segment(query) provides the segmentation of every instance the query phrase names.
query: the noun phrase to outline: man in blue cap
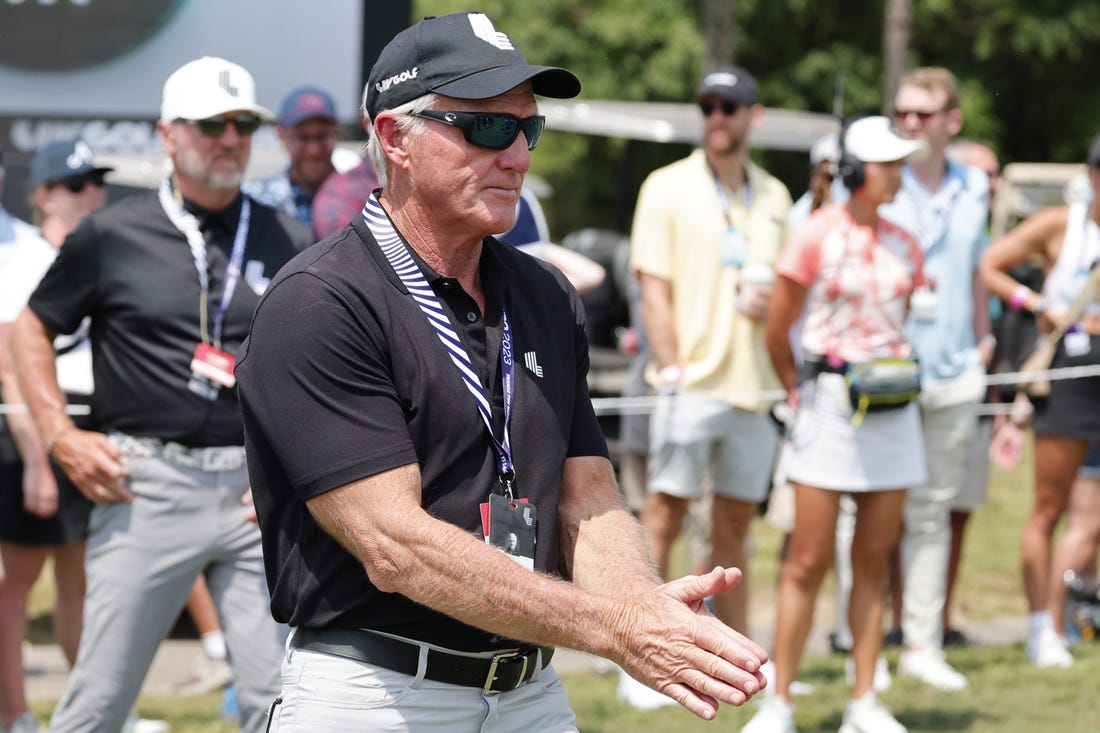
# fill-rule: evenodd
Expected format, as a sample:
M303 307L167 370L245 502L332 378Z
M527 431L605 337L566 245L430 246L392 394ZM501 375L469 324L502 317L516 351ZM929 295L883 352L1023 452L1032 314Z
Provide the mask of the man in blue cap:
M277 122L277 132L284 147L290 157L290 164L285 171L269 178L245 184L241 188L256 200L293 216L312 230L312 206L315 195L327 177L334 172L332 157L339 133L335 104L330 94L318 87L304 86L293 90L284 100Z

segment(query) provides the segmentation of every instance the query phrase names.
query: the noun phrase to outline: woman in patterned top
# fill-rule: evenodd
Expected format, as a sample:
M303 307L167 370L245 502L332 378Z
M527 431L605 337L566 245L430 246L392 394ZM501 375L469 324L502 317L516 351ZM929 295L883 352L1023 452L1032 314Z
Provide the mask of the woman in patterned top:
M851 124L844 134L839 172L852 194L848 202L819 208L789 239L779 257L775 288L766 326L766 341L775 369L788 390L796 418L788 441L789 459L788 479L796 488L795 524L781 571L773 659L776 666L776 689L743 731L747 733L791 733L795 730L788 688L795 677L812 620L814 601L824 575L832 564L836 521L841 495L851 492L858 507L852 554L853 579L849 615L854 641L855 684L840 733L904 733L905 729L876 698L871 684L882 641L881 630L887 559L899 536L906 488L926 479L918 404L913 402L894 409L866 413L853 410L845 377L847 366L885 358L908 359L912 351L903 331L912 293L925 286L920 246L912 235L876 214L878 205L891 201L900 187L902 161L925 148L923 143L900 139L885 117L866 117ZM801 370L796 366L789 340L790 328L801 314L804 320L800 342L807 359Z

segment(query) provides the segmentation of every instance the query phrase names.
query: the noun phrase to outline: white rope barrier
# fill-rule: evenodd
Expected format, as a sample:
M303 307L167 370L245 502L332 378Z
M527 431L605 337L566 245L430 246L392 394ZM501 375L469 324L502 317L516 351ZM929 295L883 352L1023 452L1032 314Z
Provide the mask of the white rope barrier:
M15 404L5 403L0 405L0 415L13 414L25 414L29 411L25 404ZM88 415L92 412L89 405L66 405L65 412L70 415Z
M1029 373L1015 372L987 375L984 380L987 386L1014 384L1039 380L1056 381L1100 376L1100 364L1074 367L1064 367ZM655 396L640 396L636 397L620 397L592 398L592 404L597 415L630 415L649 414L656 406L659 398ZM788 397L785 390L768 390L766 391L721 394L720 398L726 401L780 402ZM979 406L979 415L1009 414L1011 405L992 403ZM0 414L23 414L28 411L24 404L0 404ZM66 405L66 413L72 415L90 415L90 408L85 405Z
M1016 384L1041 380L1058 381L1100 376L1100 364L1075 367L1064 367L1033 372L1010 372L985 376L986 386ZM659 397L655 396L593 398L592 402L597 416L614 415L639 415L651 413L658 403ZM727 401L767 403L785 401L788 394L783 390L768 390L768 391L719 394L715 393L714 397ZM989 403L979 406L978 415L1010 414L1011 404Z

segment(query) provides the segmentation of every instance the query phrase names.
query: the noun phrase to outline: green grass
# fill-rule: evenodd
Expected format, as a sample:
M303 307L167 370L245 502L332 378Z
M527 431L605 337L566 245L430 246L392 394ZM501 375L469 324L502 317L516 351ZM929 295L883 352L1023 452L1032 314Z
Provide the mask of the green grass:
M1039 670L1026 663L1021 644L952 650L950 659L971 681L971 689L962 693L941 693L908 680L900 680L882 697L911 732L966 731L972 733L1093 733L1100 729L1100 644L1095 643L1075 648L1076 666L1071 670ZM1019 534L1031 499L1030 454L1013 473L992 473L989 501L971 520L958 590L957 615L962 627L978 628L983 621L1007 617L1021 618L1026 611L1019 576ZM615 701L616 675L592 673L562 675L580 722L580 729L586 733L645 731L655 733L690 733L694 731L735 731L752 716L752 704L742 709L722 708L717 722L705 723L679 707L641 713ZM836 732L849 691L843 680L841 657L820 654L807 657L799 679L817 685L816 695L796 699L799 733ZM143 717L169 719L173 733L218 733L236 729L219 718L220 694L186 698L142 696L136 708ZM754 530L755 552L751 563L754 618L770 622L780 534L761 520ZM825 587L819 601L818 626L831 623L831 587ZM51 594L44 584L34 592L32 607L40 615L48 612ZM32 707L45 720L54 704L46 700ZM685 552L680 548L675 563L686 568ZM894 669L897 651L887 654ZM34 626L48 629L43 617Z
M1097 681L1100 677L1100 644L1076 649L1077 662L1073 670L1043 671L1025 663L1022 645L973 648L952 652L951 659L971 681L971 689L960 693L942 693L910 680L900 679L881 697L911 733L962 731L973 733L1093 733L1100 728L1100 700ZM580 730L586 733L607 733L636 730L651 733L688 733L719 730L736 731L753 715L753 703L740 709L722 708L716 721L707 724L680 707L641 712L620 704L615 699L616 676L612 675L583 674L562 676L578 716ZM834 733L839 727L849 689L844 682L841 657L829 655L809 658L799 679L816 685L815 695L796 698L796 722L800 733ZM894 668L897 652L888 655Z

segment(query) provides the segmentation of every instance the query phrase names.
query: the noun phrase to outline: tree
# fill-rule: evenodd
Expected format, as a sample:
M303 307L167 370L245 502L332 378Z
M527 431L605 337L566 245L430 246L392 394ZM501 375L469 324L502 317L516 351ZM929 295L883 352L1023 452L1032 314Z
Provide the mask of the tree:
M912 9L911 0L887 0L884 21L883 48L885 62L883 112L888 115L893 113L893 102L901 79L907 71Z

